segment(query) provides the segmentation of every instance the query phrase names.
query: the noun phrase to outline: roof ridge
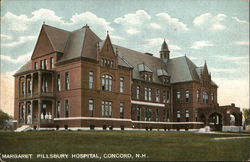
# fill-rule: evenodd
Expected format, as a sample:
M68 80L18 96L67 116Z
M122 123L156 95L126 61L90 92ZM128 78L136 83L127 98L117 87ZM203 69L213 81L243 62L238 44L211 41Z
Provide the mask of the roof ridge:
M42 26L45 26L57 29L58 30L62 30L68 32L72 32L64 29L63 29L52 26L47 24L43 24Z
M188 63L190 63L195 67L197 66L186 56L184 56L185 60L186 60L189 71L190 74L192 78L192 80L195 80L195 78L192 72L190 71L193 70L191 71L195 70L190 68L193 68L189 66L191 65Z
M84 34L84 38L81 50L80 54L82 55L79 57L83 57L83 52L85 45L86 36L87 30L89 28L82 28L80 29L85 29Z

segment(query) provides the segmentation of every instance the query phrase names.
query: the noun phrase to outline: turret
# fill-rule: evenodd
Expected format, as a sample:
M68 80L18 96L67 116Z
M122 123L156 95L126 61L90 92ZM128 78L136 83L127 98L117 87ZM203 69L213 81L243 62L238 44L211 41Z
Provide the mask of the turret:
M169 60L169 56L170 52L168 48L168 46L164 38L164 41L161 47L160 56L160 58L164 60L164 62L167 62Z

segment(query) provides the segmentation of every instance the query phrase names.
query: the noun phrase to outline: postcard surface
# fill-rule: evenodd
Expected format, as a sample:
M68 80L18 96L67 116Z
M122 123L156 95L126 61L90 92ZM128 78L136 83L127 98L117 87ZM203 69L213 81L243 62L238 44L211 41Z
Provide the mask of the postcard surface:
M218 1L202 0L130 0L92 0L73 1L45 0L32 1L26 0L1 1L1 42L0 145L0 162L23 161L203 161L250 161L250 120L249 97L249 0L224 0Z

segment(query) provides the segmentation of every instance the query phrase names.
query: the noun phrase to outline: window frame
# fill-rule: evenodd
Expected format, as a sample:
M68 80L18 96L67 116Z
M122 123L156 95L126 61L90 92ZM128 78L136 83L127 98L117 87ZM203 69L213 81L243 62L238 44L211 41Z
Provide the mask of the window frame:
M120 77L120 92L123 93L125 92L125 78L124 77Z
M93 71L89 71L89 89L94 89L94 72Z
M64 104L64 117L69 117L70 115L70 107L69 100L67 99L65 99Z
M94 117L94 100L93 99L89 99L88 102L88 116L90 117ZM92 109L92 110L91 111L91 109Z

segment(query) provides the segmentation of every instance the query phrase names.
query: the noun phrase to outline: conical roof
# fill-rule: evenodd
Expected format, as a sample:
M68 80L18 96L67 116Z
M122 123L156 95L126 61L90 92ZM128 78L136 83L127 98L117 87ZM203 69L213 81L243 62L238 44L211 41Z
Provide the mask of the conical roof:
M161 51L168 51L169 53L169 49L167 44L165 40L164 39L164 43L163 41L161 48Z

